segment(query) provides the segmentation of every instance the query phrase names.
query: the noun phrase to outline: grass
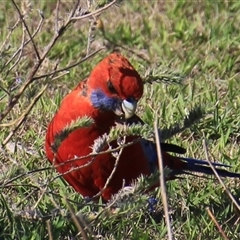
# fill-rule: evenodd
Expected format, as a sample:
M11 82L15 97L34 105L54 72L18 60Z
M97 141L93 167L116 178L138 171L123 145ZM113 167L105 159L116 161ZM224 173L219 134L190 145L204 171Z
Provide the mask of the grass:
M63 98L78 82L86 77L97 62L115 48L119 48L146 80L150 74L170 80L184 78L183 84L168 84L159 82L145 83L145 92L137 112L151 129L157 117L160 128L166 128L178 123L182 124L187 113L200 106L205 111L205 118L167 140L187 148L187 156L205 159L202 140L206 138L210 160L217 160L232 166L232 171L240 172L239 150L240 136L240 84L239 80L240 54L239 38L240 12L240 3L236 2L156 1L122 1L102 12L100 16L104 27L104 33L100 24L92 33L93 41L88 49L90 23L87 18L71 22L64 33L60 35L36 71L35 76L40 76L75 63L86 56L88 50L91 54L104 44L106 48L75 67L51 76L43 77L28 83L30 74L36 63L36 56L32 42L21 48L21 55L8 62L17 50L29 37L23 26L13 1L4 1L0 8L0 25L2 32L0 39L0 114L6 113L0 125L1 158L0 169L0 239L84 239L83 232L87 232L88 238L99 239L167 239L167 229L164 221L162 204L158 189L148 194L141 194L146 180L139 179L132 194L115 202L112 206L86 201L61 179L47 161L44 151L44 140L46 127ZM240 239L239 214L219 183L215 178L206 179L193 176L184 176L184 178L167 183L167 192L172 231L176 239L223 239L205 208L212 212L228 239ZM37 9L41 9L44 16L43 23L34 40L37 49L42 55L56 32L56 1L25 1L16 3L22 13L25 13L25 20L31 34L42 20ZM67 21L68 14L74 7L74 0L59 4L58 19L59 26ZM226 185L239 203L240 200L240 180L224 179ZM158 200L153 211L149 211L148 196L155 196ZM35 98L45 86L45 91L39 98ZM13 108L14 99L20 92L19 98ZM82 14L87 9L86 5L81 8ZM90 12L96 10L98 6L92 6ZM104 7L105 1L96 1L101 2ZM32 103L32 109L27 110ZM80 230L87 226L85 231Z

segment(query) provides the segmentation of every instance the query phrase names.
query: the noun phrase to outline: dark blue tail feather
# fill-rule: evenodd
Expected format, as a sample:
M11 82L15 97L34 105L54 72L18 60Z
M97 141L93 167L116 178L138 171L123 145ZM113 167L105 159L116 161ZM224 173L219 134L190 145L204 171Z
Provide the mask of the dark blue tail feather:
M184 173L187 173L187 171L194 172L202 173L207 174L214 174L210 166L209 165L208 161L195 159L191 158L180 158L187 163L186 168L187 169L184 169ZM214 167L219 175L219 176L224 177L240 178L240 173L234 173L219 167L225 167L230 168L230 166L228 165L216 162L211 162ZM183 172L182 173L178 172L180 173L173 173L176 174L182 174Z

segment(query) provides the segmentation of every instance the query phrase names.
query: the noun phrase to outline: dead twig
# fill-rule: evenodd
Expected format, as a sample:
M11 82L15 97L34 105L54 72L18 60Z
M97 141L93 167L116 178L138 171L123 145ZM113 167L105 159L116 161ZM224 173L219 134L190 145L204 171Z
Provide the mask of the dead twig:
M91 198L94 199L98 197L105 191L109 184L109 183L111 180L113 176L116 171L118 164L120 160L121 155L124 148L125 147L121 147L118 153L117 157L115 161L114 166L111 173L108 178L106 182L105 183L104 187L95 195ZM124 137L123 141L123 145L125 143L126 139L126 137ZM122 146L121 144L120 146Z
M101 8L95 11L88 14L86 14L82 16L77 17L73 17L70 19L75 20L79 20L91 17L91 16L96 15L109 8L117 2L117 0L115 0L113 1Z
M40 60L40 55L36 45L33 38L32 34L31 34L27 24L25 20L24 21L24 17L21 12L14 0L11 0L16 9L23 24L30 38L30 40L32 43L34 49L37 56L38 60Z
M45 91L47 89L48 85L45 85L40 92L36 95L31 103L25 112L16 120L11 124L16 124L14 123L18 122L17 125L9 134L5 139L2 144L2 146L6 145L11 138L14 134L24 122L27 116L34 106L35 104L39 99ZM5 124L1 124L1 127L5 126L3 125Z
M66 67L58 70L55 70L49 73L42 75L34 77L33 77L32 81L37 80L42 78L49 77L54 74L59 73L63 71L66 71L77 66L86 61L97 54L98 53L104 49L106 48L104 47L103 47L99 49L90 54L83 58L82 58L78 61L77 62Z
M87 230L85 229L88 228L87 224L83 219L80 214L77 216L75 215L77 214L75 214L73 209L65 197L65 201L67 205L69 211L72 219L76 226L79 232L83 238L84 240L88 240L89 239Z
M226 236L226 235L221 227L217 221L215 217L211 211L209 207L207 207L206 210L211 219L214 223L221 235L222 235L223 239L228 240L230 239Z
M170 219L169 214L167 198L166 189L166 185L164 169L162 156L161 149L160 138L157 123L158 122L157 119L154 123L155 136L156 140L157 151L159 167L160 174L159 179L161 191L161 193L163 204L165 219L167 227L168 235L168 240L174 240L172 232Z
M223 182L216 170L209 159L208 154L208 152L205 137L203 141L203 146L205 153L206 159L214 174L218 180L219 182L222 186L227 195L232 202L233 204L240 213L240 207L237 202L234 198L231 193L227 188L225 184Z

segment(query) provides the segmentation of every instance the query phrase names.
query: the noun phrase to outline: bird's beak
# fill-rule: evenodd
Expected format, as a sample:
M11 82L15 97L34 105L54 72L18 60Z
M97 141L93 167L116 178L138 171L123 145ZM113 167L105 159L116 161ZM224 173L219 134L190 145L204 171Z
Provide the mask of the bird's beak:
M122 103L122 109L125 119L131 118L135 113L137 106L137 101L133 99L131 100L123 100Z
M137 101L134 99L123 100L118 102L117 106L115 106L114 113L120 117L122 118L128 119L132 117L135 113L137 106Z

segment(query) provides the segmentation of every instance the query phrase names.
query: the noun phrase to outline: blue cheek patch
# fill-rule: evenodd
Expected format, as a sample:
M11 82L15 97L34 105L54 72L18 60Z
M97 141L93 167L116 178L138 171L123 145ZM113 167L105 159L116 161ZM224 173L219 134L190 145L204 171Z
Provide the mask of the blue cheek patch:
M92 103L95 108L98 108L104 110L109 110L113 111L114 110L120 105L120 100L117 98L112 98L105 95L102 91L98 89L98 90L92 92L90 98Z

